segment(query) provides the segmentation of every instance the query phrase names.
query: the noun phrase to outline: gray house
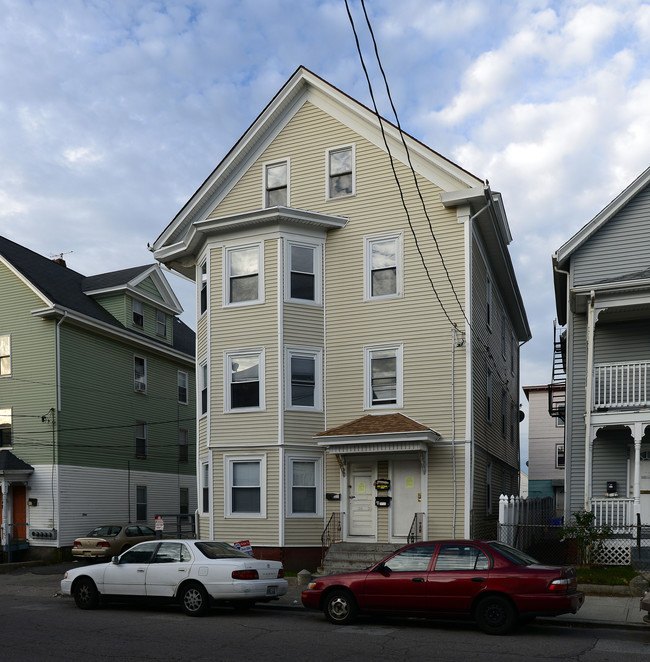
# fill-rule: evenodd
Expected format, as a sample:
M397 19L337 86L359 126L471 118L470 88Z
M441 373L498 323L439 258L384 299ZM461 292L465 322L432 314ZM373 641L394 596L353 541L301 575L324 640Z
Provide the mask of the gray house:
M650 240L650 167L555 253L553 258L556 304L559 324L566 325L566 344L562 343L566 368L566 517L579 510L593 510L599 523L608 523L620 532L629 531L639 516L642 523L650 525L650 388L650 258L647 251Z

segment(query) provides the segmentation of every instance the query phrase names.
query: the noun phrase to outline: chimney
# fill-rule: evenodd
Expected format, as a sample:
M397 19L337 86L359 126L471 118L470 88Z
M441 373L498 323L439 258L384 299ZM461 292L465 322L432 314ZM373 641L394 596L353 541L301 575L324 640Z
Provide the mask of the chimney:
M62 258L57 258L52 261L62 266L62 267L66 267L67 266L65 260Z

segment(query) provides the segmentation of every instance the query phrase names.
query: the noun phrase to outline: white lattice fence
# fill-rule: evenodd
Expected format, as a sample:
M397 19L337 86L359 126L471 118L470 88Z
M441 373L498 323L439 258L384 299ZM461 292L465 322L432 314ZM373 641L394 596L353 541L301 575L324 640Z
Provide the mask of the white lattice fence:
M631 564L631 554L630 552L631 540L608 539L603 542L603 546L599 554L593 559L593 563L605 565L616 565L625 566Z

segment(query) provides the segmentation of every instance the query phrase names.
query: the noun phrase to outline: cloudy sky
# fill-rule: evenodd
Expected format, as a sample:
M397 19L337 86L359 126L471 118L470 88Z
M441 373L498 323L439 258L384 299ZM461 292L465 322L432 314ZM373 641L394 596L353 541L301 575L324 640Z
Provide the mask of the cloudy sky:
M152 262L148 247L298 66L302 64L366 105L371 105L343 0L0 0L0 233L44 255L64 254L69 266L88 275ZM512 253L534 338L522 351L522 384L540 384L550 381L554 311L550 255L650 164L650 4L635 0L583 1L507 0L365 0L401 123L406 131L481 178L503 194L513 236ZM349 0L368 63L373 61L359 0ZM170 280L188 310L186 321L193 326L193 304L188 285L175 278ZM377 91L382 86L376 66L369 67ZM386 98L379 95L380 112L390 115Z

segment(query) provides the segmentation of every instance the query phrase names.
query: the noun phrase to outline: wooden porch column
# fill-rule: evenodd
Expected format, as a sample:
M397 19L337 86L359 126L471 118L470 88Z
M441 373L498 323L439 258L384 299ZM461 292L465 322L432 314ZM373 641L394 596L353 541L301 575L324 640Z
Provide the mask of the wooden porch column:
M634 518L636 522L636 517L641 511L640 489L641 475L641 443L643 435L644 424L637 422L634 426L634 447L635 451L634 462L634 481L633 485L634 509Z

